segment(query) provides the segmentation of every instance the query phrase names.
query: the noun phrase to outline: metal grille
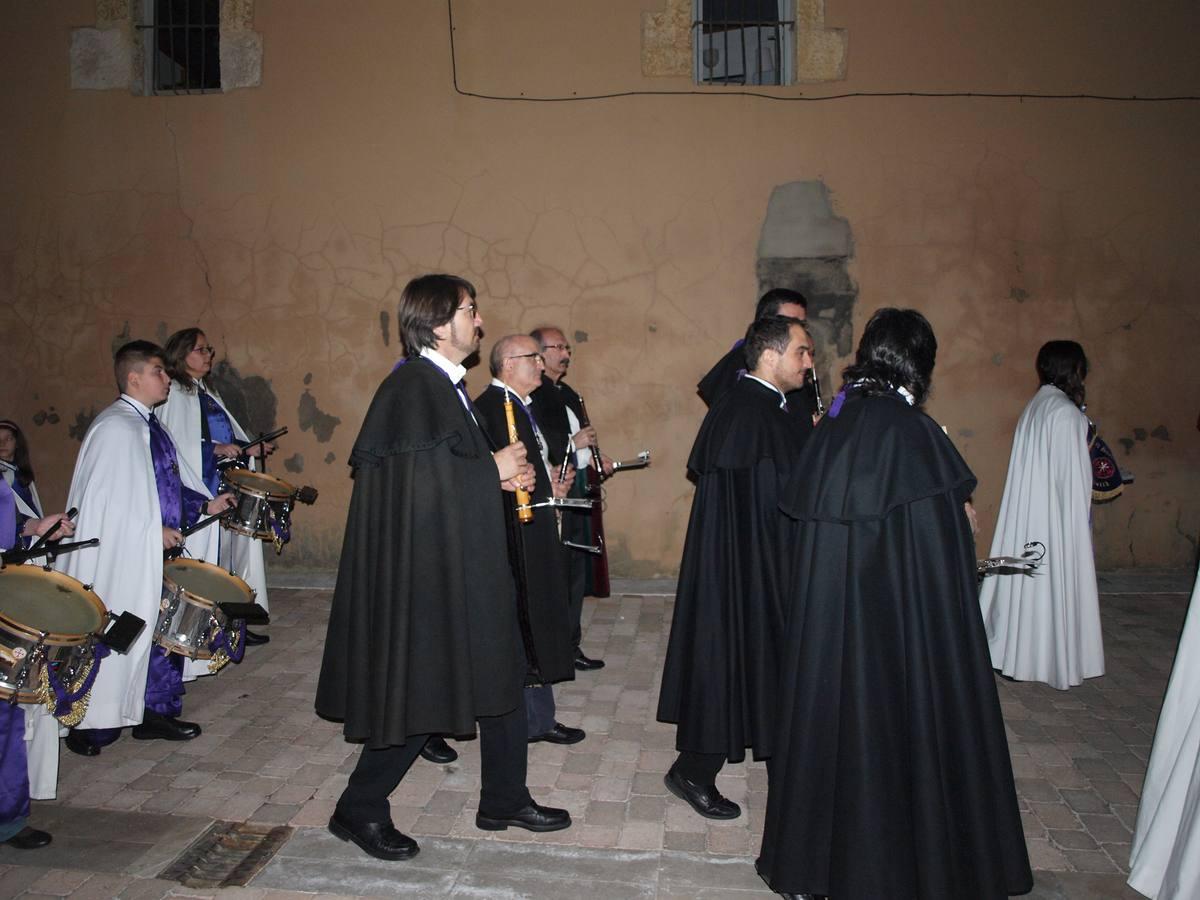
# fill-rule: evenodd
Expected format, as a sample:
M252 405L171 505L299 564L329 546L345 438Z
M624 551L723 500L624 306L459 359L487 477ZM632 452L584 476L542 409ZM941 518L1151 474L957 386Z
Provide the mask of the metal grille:
M144 43L147 60L148 79L152 92L183 94L219 92L221 87L219 41L221 0L147 0L146 24L141 26L147 39Z
M790 66L789 54L795 22L787 17L791 4L785 0L696 0L693 26L696 55L696 81L702 84L758 85L779 85L788 83Z

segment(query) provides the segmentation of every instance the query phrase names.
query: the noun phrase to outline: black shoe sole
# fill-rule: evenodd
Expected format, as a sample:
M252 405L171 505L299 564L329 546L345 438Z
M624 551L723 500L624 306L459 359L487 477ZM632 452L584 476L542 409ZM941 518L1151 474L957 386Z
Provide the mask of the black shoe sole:
M65 740L64 742L68 750L78 755L89 758L99 756L102 748L92 744L84 742L73 742L70 740Z
M533 832L551 832L565 829L571 827L572 821L568 818L566 822L559 824L537 825L531 824L519 819L508 819L487 817L477 814L476 819L476 827L482 830L493 831L503 831L510 827L518 827Z
M681 790L669 777L669 773L663 780L666 787L674 796L688 804L699 816L715 820L732 820L740 817L742 812L740 806L735 813L730 815L718 814L702 809Z
M447 765L458 760L458 754L443 756L435 756L427 753L421 750L420 757L432 763L442 765Z
M143 732L139 734L135 726L130 735L136 740L165 740L175 742L185 742L199 737L202 732L190 735L181 735L177 733L171 733L155 732L151 733Z
M401 861L413 858L420 852L419 845L415 845L411 851L407 849L393 852L384 851L366 846L353 832L331 819L327 826L329 832L343 841L353 843L366 853L375 858L387 861Z

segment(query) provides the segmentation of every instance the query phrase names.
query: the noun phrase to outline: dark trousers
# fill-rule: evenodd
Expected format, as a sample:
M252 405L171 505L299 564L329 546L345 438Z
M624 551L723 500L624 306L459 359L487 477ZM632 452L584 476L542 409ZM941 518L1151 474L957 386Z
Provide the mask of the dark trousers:
M551 685L539 685L525 688L523 693L527 716L527 735L531 738L544 734L552 729L556 723L556 705Z
M714 784L717 775L726 761L726 755L717 753L703 753L685 750L681 750L677 759L672 767L677 773L695 784L703 786L710 786Z
M590 555L584 551L568 548L569 574L568 618L571 628L571 646L577 654L581 641L581 621L583 602L586 591L587 571L591 563ZM567 539L580 544L587 543L588 529L582 514L566 511L563 516L563 530Z
M179 717L182 712L182 696L186 693L182 677L184 657L155 644L151 649L147 672L144 708L149 712L168 717ZM105 747L115 742L120 736L122 728L102 728L98 729L73 729L74 733L97 747Z
M525 706L522 702L512 711L502 716L478 718L481 759L481 792L478 811L486 816L505 817L533 802L526 786L527 764L527 727ZM391 821L388 797L398 786L430 736L426 735L411 735L405 744L374 750L363 747L347 786L337 803L337 814L348 822L359 824Z

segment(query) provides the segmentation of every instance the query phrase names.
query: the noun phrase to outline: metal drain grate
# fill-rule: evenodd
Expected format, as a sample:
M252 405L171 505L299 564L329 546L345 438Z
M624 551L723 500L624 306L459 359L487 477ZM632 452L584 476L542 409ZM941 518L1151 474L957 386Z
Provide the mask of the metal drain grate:
M245 885L263 868L290 837L294 829L287 826L273 826L217 821L159 874L159 878L178 882L187 887L200 888L219 888Z

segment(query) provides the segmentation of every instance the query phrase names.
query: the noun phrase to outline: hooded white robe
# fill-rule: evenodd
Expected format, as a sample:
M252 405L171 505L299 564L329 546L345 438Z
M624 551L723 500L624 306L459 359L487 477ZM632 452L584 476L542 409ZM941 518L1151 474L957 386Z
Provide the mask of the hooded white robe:
M100 538L100 545L59 556L56 569L91 586L110 611L134 613L148 623L126 654L111 653L103 660L93 688L89 707L79 729L122 727L142 723L148 662L161 598L163 553L161 513L153 467L146 407L126 394L96 416L82 443L68 495L68 507L78 508L76 539ZM206 528L188 537L185 546L189 555L207 559L215 528ZM202 480L181 453L178 460L183 485L209 497Z
M171 392L166 402L156 408L156 414L175 442L178 451L196 473L203 473L201 417L202 413L198 390L187 392L173 382ZM245 581L255 593L255 602L269 612L263 549L263 541L217 527L212 529L220 534L219 546L215 543L212 557L202 557L206 561L230 569ZM209 388L208 393L228 416L236 439L240 441L250 440L248 435L228 410L219 394ZM251 469L256 468L255 461L251 459Z
M1043 384L1021 415L1015 432L1005 488L991 550L991 556L1019 556L1026 541L1041 541L1047 549L1041 567L1030 575L987 575L981 591L980 602L994 667L1009 677L1024 681L1040 681L1062 690L1104 673L1104 657L1090 521L1092 471L1087 446L1088 419L1059 388Z
M1200 577L1196 582L1158 723L1142 791L1130 861L1129 886L1156 900L1171 900L1200 897Z

